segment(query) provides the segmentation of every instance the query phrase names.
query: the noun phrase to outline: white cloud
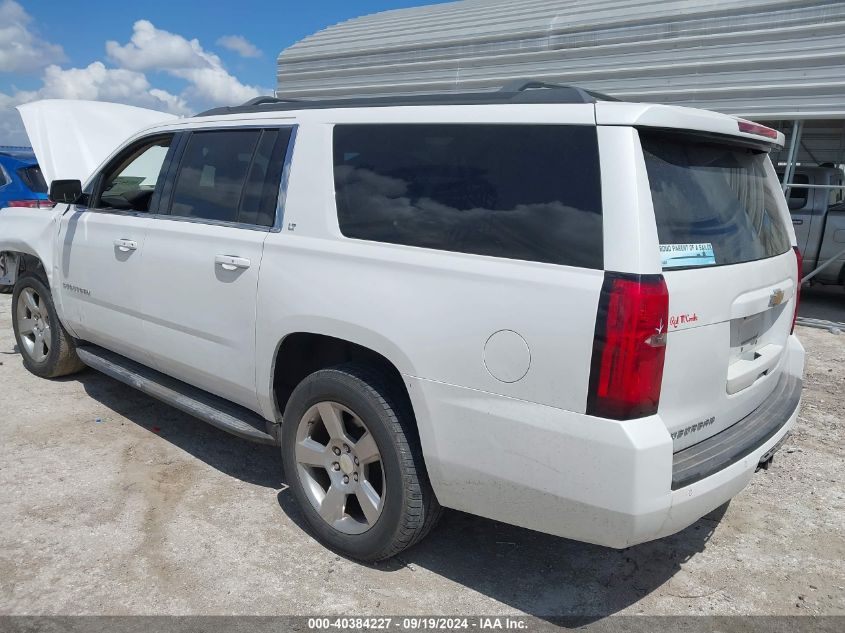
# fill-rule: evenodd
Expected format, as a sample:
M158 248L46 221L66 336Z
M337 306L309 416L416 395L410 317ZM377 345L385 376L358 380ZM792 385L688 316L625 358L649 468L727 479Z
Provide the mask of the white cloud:
M262 56L262 51L244 37L239 35L227 35L219 38L216 43L221 46L237 53L242 57L247 58L256 58Z
M101 62L95 62L84 68L61 69L58 65L47 66L43 74L41 88L31 91L16 91L11 94L0 93L0 138L3 144L28 144L19 116L14 107L21 104L42 99L78 99L116 102L188 116L193 111L184 98L151 86L145 75L136 71L108 68Z
M64 61L65 57L62 47L45 41L30 30L29 25L32 19L20 4L12 0L3 0L0 4L0 72L26 72L38 69L54 62Z
M269 92L254 86L245 85L219 66L214 68L174 70L173 75L187 80L189 84L184 93L187 98L211 105L228 105L237 104Z
M261 94L270 94L270 90L244 84L226 70L218 56L203 49L199 42L156 28L150 21L140 20L134 24L132 39L125 46L113 41L106 42L107 56L118 68L110 68L100 61L96 61L83 68L64 69L55 64L47 65L43 72L41 88L29 91L14 90L11 94L0 92L0 133L3 143L26 143L19 116L13 107L34 100L50 98L100 100L121 103L186 115L211 106L240 103ZM185 82L184 88L177 94L152 86L150 78L154 72L163 72ZM12 10L24 11L12 2Z
M162 90L152 88L145 74L132 70L106 68L102 62L94 62L85 68L62 69L55 65L50 66L44 71L42 88L38 90L37 98L81 99L111 101L185 114L189 111L183 100Z
M197 39L188 40L182 36L158 29L149 20L138 20L133 26L133 34L129 43L122 46L116 41L106 41L106 50L109 58L117 65L132 70L158 70L208 67L221 64L215 55L205 52Z
M269 91L242 83L225 69L219 57L214 53L204 50L197 39L188 40L182 36L157 28L148 20L141 20L134 23L132 39L125 46L110 40L106 45L107 54L112 61L123 68L138 71L162 71L189 82L184 93L186 98L204 105L218 105L244 101Z

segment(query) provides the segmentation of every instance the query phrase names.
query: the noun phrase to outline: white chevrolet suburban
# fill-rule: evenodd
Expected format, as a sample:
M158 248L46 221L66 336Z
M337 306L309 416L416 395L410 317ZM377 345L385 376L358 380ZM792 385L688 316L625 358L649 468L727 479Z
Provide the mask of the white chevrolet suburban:
M789 212L768 154L783 135L751 122L702 110L620 102L582 89L525 82L496 92L326 101L288 101L271 97L182 119L165 118L137 132L138 117L110 104L79 104L44 102L22 108L24 120L50 184L54 209L5 209L0 215L0 284L13 285L13 323L26 368L48 379L92 367L242 438L280 445L286 480L319 541L359 561L384 559L421 540L445 506L564 537L620 548L677 532L736 495L782 443L798 415L805 352L793 333L801 269Z

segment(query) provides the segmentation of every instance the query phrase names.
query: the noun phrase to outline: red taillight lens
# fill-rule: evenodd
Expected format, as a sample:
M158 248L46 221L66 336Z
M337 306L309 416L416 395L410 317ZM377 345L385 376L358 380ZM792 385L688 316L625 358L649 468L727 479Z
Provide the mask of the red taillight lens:
M587 413L594 416L623 420L655 414L659 404L665 355L666 336L668 320L668 291L662 275L630 275L615 273L606 273L598 310L591 371Z
M798 310L800 301L800 296L803 273L803 258L800 251L796 245L793 248L796 258L797 268L797 276L794 303L794 312L792 324L791 333L794 333L794 330L798 314Z
M29 199L27 200L10 200L6 206L9 207L40 208L51 208L55 205L51 201L38 199Z
M761 136L773 139L778 139L778 132L774 129L755 123L748 121L740 120L738 123L738 128L740 132Z

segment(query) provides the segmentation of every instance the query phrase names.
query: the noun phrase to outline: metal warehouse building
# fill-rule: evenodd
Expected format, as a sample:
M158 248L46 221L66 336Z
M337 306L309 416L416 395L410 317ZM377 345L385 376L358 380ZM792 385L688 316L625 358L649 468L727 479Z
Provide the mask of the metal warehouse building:
M800 163L845 163L845 2L839 0L465 0L457 2L384 12L347 21L311 35L282 52L278 59L278 96L302 98L404 94L495 89L518 77L578 85L632 101L650 101L706 108L769 123L787 132L787 147L779 158L784 161L791 147Z

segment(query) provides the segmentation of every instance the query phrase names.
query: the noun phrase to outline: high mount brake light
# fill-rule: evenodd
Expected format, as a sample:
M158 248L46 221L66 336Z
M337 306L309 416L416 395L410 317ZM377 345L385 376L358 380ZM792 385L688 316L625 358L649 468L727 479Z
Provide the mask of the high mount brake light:
M761 136L772 139L778 139L778 132L774 129L753 122L740 120L738 123L738 128L740 132Z
M663 275L638 275L607 272L599 300L591 369L587 413L593 416L624 420L647 416L657 412L660 396L664 364L668 322L668 292Z
M803 258L801 253L797 246L793 246L793 250L796 256L797 270L797 279L795 292L794 313L792 323L791 333L794 333L795 326L798 314L798 310L800 302L800 296L803 273Z

